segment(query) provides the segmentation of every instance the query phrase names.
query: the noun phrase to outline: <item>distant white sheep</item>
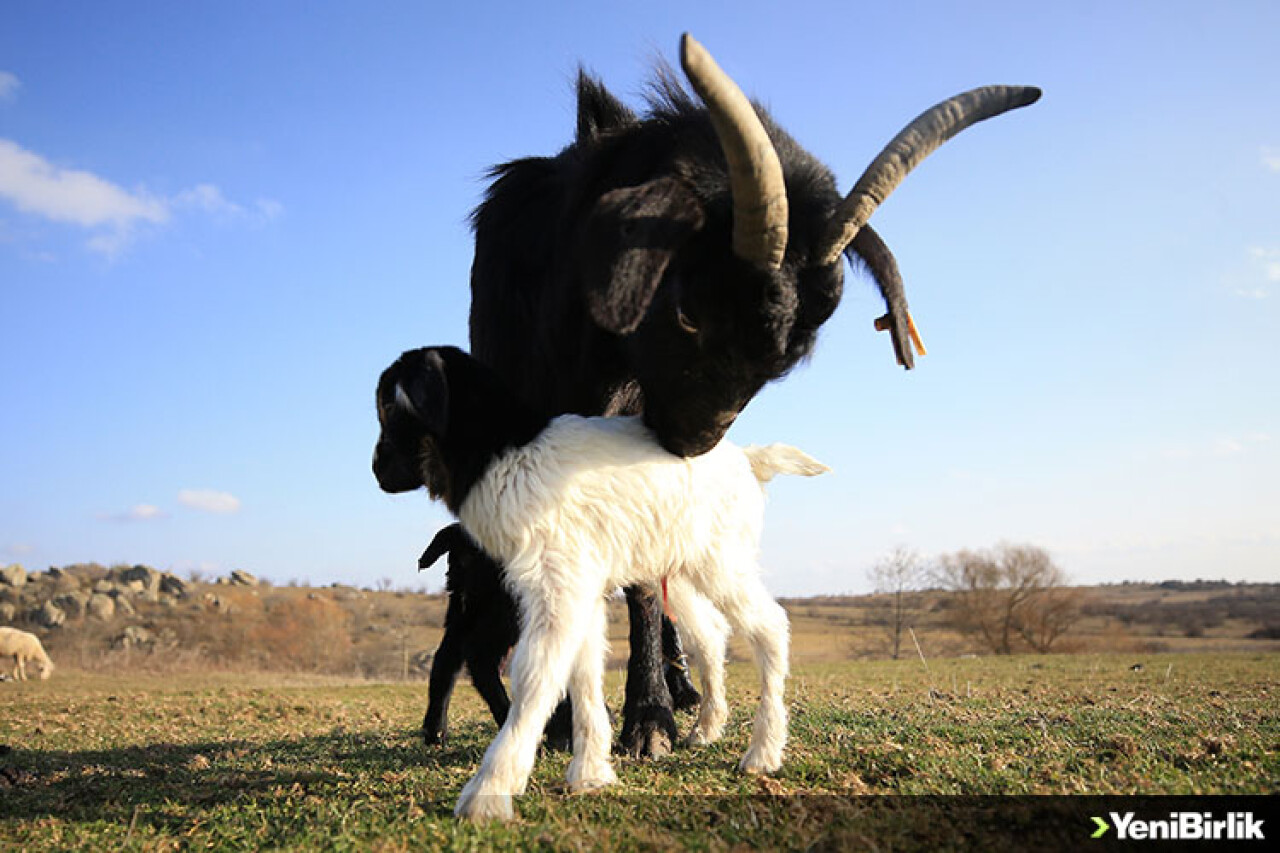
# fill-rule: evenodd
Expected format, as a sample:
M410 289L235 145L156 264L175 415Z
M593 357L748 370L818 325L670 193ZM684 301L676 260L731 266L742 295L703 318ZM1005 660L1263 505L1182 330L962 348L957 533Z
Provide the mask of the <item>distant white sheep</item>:
M51 676L54 666L44 649L38 637L30 633L9 627L0 627L0 659L10 658L14 659L13 675L17 680L27 680L26 663L33 660L39 670L40 679L45 680Z

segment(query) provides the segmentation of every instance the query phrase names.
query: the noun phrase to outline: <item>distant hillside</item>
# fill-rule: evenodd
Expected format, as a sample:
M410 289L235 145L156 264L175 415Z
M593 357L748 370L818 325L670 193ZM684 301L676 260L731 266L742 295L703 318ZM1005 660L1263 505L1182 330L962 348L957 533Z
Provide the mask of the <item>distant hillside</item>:
M424 679L441 636L446 603L443 595L350 587L272 586L240 571L212 582L180 578L148 567L81 564L31 574L15 565L0 570L0 622L37 633L58 665L85 669L166 671L239 670L315 672L380 679ZM1063 652L1133 652L1280 651L1280 585L1173 581L1159 584L1123 584L1081 588L1082 618L1054 649ZM869 595L783 599L792 619L793 657L798 663L888 657L888 597ZM919 593L912 627L922 655L932 658L984 653L983 648L951 626L951 599L939 590ZM617 601L609 610L614 665L621 665L627 654L625 608ZM901 654L916 657L916 645L907 639ZM745 659L745 649L734 643L733 655Z

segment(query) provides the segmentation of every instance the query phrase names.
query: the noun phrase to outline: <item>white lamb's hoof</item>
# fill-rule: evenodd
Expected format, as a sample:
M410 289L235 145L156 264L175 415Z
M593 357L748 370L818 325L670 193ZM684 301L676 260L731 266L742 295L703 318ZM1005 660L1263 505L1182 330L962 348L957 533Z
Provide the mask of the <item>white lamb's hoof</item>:
M722 735L722 731L715 729L709 731L705 731L699 726L695 725L683 741L686 746L703 746L712 744L719 740Z
M491 820L509 821L515 817L511 795L501 794L477 794L464 788L455 808L454 813L456 817L476 822Z
M773 773L780 769L782 763L780 755L770 756L765 754L765 750L750 749L738 765L739 771L754 775Z
M579 770L571 765L567 777L570 791L575 794L587 793L599 790L616 783L618 779L612 767L606 762L589 769Z

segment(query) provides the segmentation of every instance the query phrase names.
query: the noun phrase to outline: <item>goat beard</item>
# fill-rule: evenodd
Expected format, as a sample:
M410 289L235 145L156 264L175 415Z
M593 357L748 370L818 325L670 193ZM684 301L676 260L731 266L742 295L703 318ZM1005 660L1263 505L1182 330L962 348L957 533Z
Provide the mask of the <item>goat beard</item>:
M423 441L419 461L424 483L431 498L449 505L452 491L449 472L434 442L429 438Z

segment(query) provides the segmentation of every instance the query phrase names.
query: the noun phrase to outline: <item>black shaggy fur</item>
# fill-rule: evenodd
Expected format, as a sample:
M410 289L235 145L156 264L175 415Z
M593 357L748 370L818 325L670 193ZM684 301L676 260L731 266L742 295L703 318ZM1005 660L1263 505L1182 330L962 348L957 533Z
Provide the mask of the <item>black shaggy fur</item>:
M821 265L813 255L840 196L833 175L757 108L782 162L789 203L789 242L781 270L764 272L737 258L731 251L732 201L725 161L706 110L682 90L669 69L659 72L646 116L638 116L591 76L579 73L577 138L556 156L520 159L494 168L486 198L473 215L476 249L472 270L471 353L501 374L533 406L549 414L642 414L668 451L697 456L714 445L764 384L783 375L812 351L819 326L832 314L843 292L842 265ZM663 665L661 599L655 590L627 590L633 629L621 747L634 754L659 754L677 737L668 678L693 691L683 673ZM865 227L845 254L865 262L879 286L897 330L906 329L906 302L896 262L874 231ZM905 335L894 333L894 345L901 363L912 364ZM665 658L679 660L679 649L668 648Z

